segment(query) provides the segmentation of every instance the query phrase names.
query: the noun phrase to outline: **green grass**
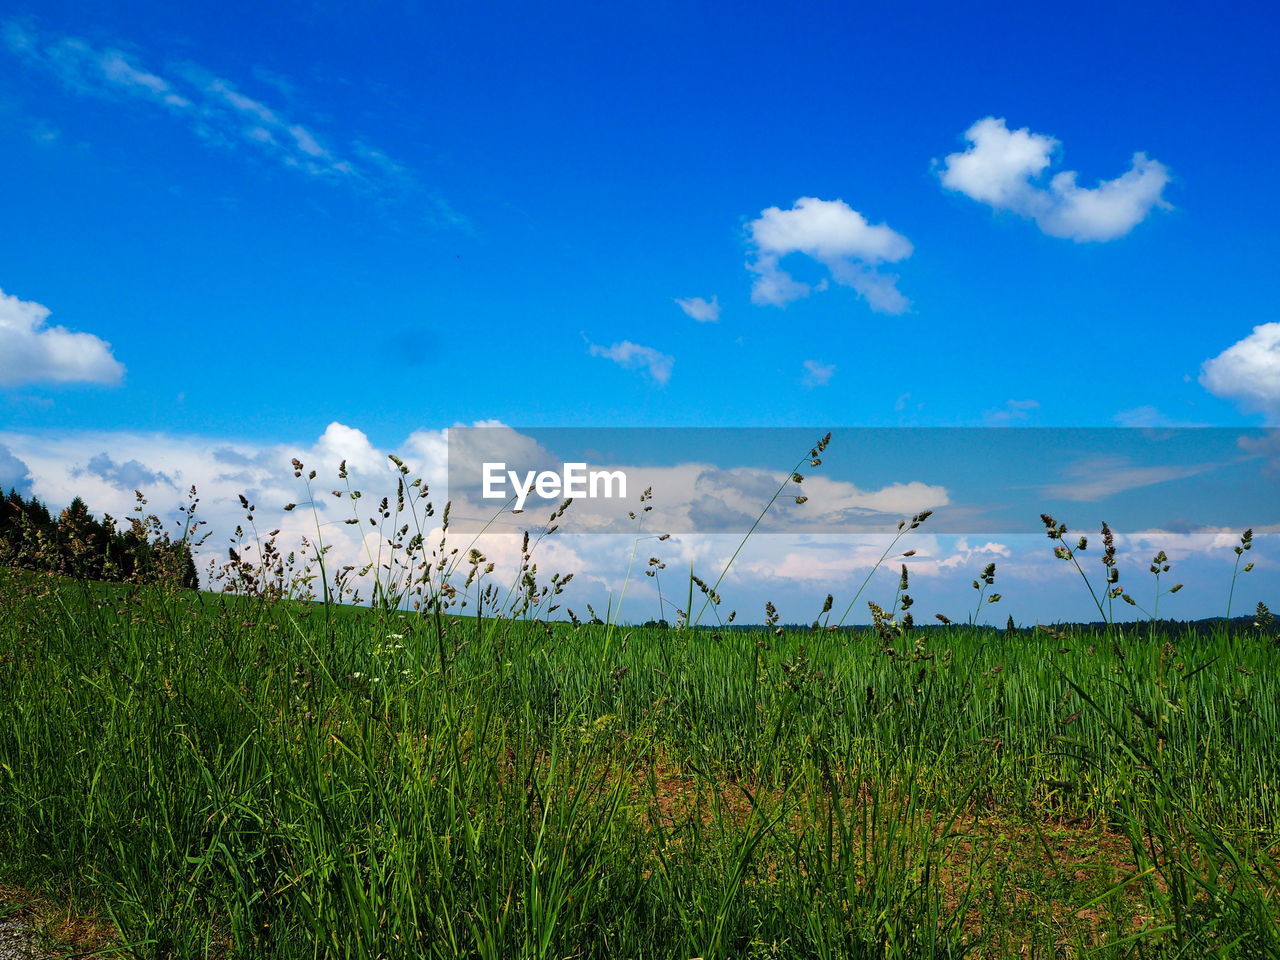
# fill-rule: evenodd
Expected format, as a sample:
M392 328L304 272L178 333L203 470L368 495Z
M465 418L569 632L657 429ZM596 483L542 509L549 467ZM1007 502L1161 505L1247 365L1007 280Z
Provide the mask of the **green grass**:
M801 958L868 957L1273 957L1279 955L1280 646L1255 632L1192 639L1119 626L1103 637L961 628L898 639L865 631L650 630L414 614L101 585L0 570L0 882L59 898L98 918L127 957Z

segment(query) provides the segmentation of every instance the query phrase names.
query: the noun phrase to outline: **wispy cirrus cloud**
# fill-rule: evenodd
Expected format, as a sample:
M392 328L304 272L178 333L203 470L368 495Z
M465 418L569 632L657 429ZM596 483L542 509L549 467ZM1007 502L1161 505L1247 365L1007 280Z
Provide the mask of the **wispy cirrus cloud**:
M717 295L708 300L702 297L676 298L675 302L687 316L698 322L717 322L720 317L721 310Z
M1137 465L1122 457L1100 456L1082 459L1069 468L1065 479L1042 486L1041 491L1045 497L1081 502L1097 502L1120 493L1153 486L1204 474L1229 465L1223 462L1210 462L1183 464Z
M805 386L812 387L827 385L838 368L834 365L815 360L806 360L803 365L804 373L802 381Z
M1080 242L1112 240L1127 234L1156 207L1168 207L1161 194L1171 178L1167 167L1141 152L1133 154L1129 170L1113 180L1100 181L1096 187L1080 187L1076 171L1060 171L1045 184L1042 180L1061 144L1055 138L1025 129L1009 130L1003 118L987 117L975 122L963 135L970 145L963 151L946 156L939 172L943 186L999 210L1006 210L1035 221L1043 233Z
M109 46L95 45L81 38L42 31L28 21L14 19L0 22L0 43L30 69L43 72L75 94L113 101L146 104L180 122L210 147L231 151L245 151L311 177L346 184L377 193L418 192L423 189L406 167L363 140L322 133L313 125L287 113L285 109L245 92L239 84L190 61L166 62L162 67L146 63L142 54ZM462 219L437 198L440 218L463 226ZM269 84L279 96L281 83Z
M1193 427L1203 425L1181 420L1169 415L1153 405L1148 404L1120 411L1115 414L1113 418L1114 422L1122 427L1152 429L1163 429Z
M1027 421L1033 412L1039 409L1040 403L1033 399L1008 399L1003 407L991 409L984 412L983 417L985 423L989 426L1003 426Z
M28 23L18 20L8 20L3 23L0 32L6 46L29 65L45 68L66 88L85 95L108 96L130 96L153 102L175 110L183 110L193 106L191 101L177 92L166 79L137 65L122 51L112 48L95 48L82 39L69 36L54 36L42 33Z

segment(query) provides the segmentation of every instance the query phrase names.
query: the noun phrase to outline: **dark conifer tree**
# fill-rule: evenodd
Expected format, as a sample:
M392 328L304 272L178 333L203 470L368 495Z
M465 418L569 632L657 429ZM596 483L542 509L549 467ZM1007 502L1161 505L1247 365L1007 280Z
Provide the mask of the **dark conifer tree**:
M189 544L163 538L153 543L141 526L134 526L125 531L118 530L114 519L108 515L98 521L83 500L77 496L56 518L38 498L25 499L14 489L0 500L0 564L65 575L80 579L128 582L157 582L165 580L187 588L198 587L198 577Z

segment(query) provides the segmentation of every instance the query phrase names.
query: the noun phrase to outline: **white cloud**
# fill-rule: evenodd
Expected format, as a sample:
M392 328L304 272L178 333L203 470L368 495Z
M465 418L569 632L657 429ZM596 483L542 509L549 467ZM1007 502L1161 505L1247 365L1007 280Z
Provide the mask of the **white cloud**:
M942 560L936 562L936 566L939 571L968 567L972 564L984 564L990 562L995 558L1009 559L1012 555L1012 551L1007 545L992 541L976 546L970 546L968 539L963 536L956 540L953 553Z
M884 533L864 536L777 538L777 547L763 556L749 554L732 579L743 580L757 585L762 582L779 581L821 586L824 591L838 585L848 592L859 580L854 576L879 566L884 586L891 591L903 564L907 566L912 577L945 578L963 584L965 577L956 573L958 569L977 567L996 560L1007 560L1013 556L1013 549L995 541L971 547L967 538L918 534L899 543L899 550L912 549L912 557L895 556L882 563L883 554L893 541L894 533ZM866 615L863 607L854 615L860 619ZM764 553L758 547L753 554ZM867 598L878 599L878 593Z
M275 109L241 92L229 81L195 66L187 65L180 70L182 76L202 97L200 114L214 119L212 123L198 127L196 131L206 138L216 140L233 139L238 135L276 156L284 165L317 175L354 176L358 172L352 160L339 156L323 145L308 128L283 116Z
M0 40L28 66L45 70L66 88L79 94L112 100L131 100L154 104L185 123L204 142L225 149L245 147L272 157L285 167L316 176L349 181L371 188L413 186L403 167L359 141L351 142L348 156L325 144L319 134L264 102L244 94L232 82L191 63L170 65L163 71L144 66L138 56L112 47L97 47L75 37L41 33L24 21L10 20L0 25Z
M122 491L134 491L162 484L175 488L176 484L171 477L163 473L151 470L136 459L121 463L114 460L107 452L104 451L90 458L83 470L73 470L73 476L93 475Z
M809 387L826 385L835 373L837 368L834 364L827 364L814 360L806 360L803 365L804 371L803 383Z
M973 199L1001 209L1018 209L1037 203L1040 191L1029 183L1031 179L1039 177L1051 163L1051 155L1057 144L1053 138L1032 133L1026 128L1009 132L1004 120L989 117L978 121L967 130L965 136L972 145L966 152L948 155L941 176L942 182L947 188L961 192Z
M1067 479L1042 486L1040 491L1048 498L1084 502L1096 502L1126 491L1148 487L1204 474L1229 465L1221 462L1138 466L1125 457L1098 456L1079 460L1066 471Z
M31 138L39 145L48 147L56 144L62 134L59 128L44 120L37 120L32 123L30 131Z
M758 557L748 553L731 571L729 582L749 582L758 589L762 583L776 586L790 582L813 589L815 585L824 590L846 587L857 574L868 572L877 565L891 537L879 536L846 541L834 547L819 543L807 542L788 549L782 544L774 545L767 555ZM860 609L855 619L864 613Z
M1250 334L1203 364L1199 382L1214 395L1235 401L1247 411L1264 413L1271 422L1280 422L1280 322L1270 322L1256 326Z
M1140 152L1133 154L1130 169L1114 180L1101 181L1096 187L1080 187L1075 170L1058 172L1045 186L1042 181L1060 144L1051 136L1031 132L1028 127L1010 131L1003 118L987 117L974 123L964 134L971 146L946 157L939 175L944 186L999 210L1007 210L1035 221L1045 234L1081 242L1111 240L1127 234L1156 207L1168 207L1161 194L1171 178L1166 166Z
M717 296L713 296L709 301L701 297L683 298L676 298L675 301L686 315L698 322L718 322L721 310Z
M25 494L30 492L31 478L30 471L26 463L11 452L7 446L0 444L0 496L4 496L9 490L16 490Z
M590 344L590 352L592 356L604 357L627 369L644 370L658 385L666 385L669 381L674 363L674 358L653 348L636 344L627 339L608 347Z
M802 492L807 501L801 506L788 497L781 498L760 524L760 531L835 530L866 530L893 531L901 518L947 506L951 501L947 487L915 480L891 482L881 487L865 488L849 481L835 480L819 473L805 478ZM627 468L642 483L664 493L656 499L654 522L672 527L709 531L745 530L750 527L786 475L767 470L745 467L723 468L686 464L662 474L642 468Z
M190 101L176 92L167 80L134 64L125 53L111 48L95 49L84 41L74 37L39 36L33 28L17 20L9 20L3 24L3 39L8 48L28 63L41 66L53 73L63 85L82 94L134 96L176 109L185 109L192 106Z
M110 344L91 334L72 332L61 326L50 326L46 322L51 310L38 303L21 300L0 290L0 387L11 387L23 384L45 382L87 382L113 385L120 382L125 368L112 356Z
M1120 411L1112 418L1121 427L1136 428L1165 427L1173 425L1171 420L1156 407L1148 404Z
M151 98L171 107L183 109L190 107L192 102L173 91L169 83L160 77L134 66L121 52L114 50L96 52L80 41L67 39L60 42L63 55L67 60L82 59L82 66L94 65L99 69L107 82Z
M1016 422L1022 422L1028 420L1031 413L1040 407L1039 402L1033 399L1009 399L1003 407L984 411L984 420L988 425L995 426L1005 425Z
M1112 419L1120 426L1130 428L1142 428L1146 429L1157 428L1191 427L1203 425L1184 421L1180 421L1162 411L1153 405L1142 405L1137 407L1120 411Z
M822 264L836 283L856 290L877 312L902 313L910 303L896 288L897 277L877 272L879 264L897 262L909 257L914 249L908 239L884 224L870 224L863 215L840 200L829 201L803 196L788 210L770 206L747 226L755 253L747 268L757 275L751 297L756 304L781 306L827 286L825 279L815 287L797 280L781 267L782 258L798 252Z

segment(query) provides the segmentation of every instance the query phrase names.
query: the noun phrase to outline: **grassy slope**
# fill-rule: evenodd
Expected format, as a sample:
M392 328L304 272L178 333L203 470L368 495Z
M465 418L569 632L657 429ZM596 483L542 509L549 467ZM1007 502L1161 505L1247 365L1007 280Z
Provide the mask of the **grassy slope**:
M75 584L0 569L0 880L57 891L109 919L140 956L365 957L834 957L1059 956L1280 956L1276 899L1280 647L1257 636L1054 638L958 628L917 643L838 633L699 633L451 620L442 632L427 618Z

